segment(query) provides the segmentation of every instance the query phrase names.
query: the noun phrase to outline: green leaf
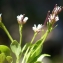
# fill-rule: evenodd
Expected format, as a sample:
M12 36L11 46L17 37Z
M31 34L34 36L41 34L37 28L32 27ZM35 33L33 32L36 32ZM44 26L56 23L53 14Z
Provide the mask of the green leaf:
M3 63L5 61L5 57L6 57L4 53L1 53L0 56L0 63Z
M37 48L40 44L41 44L42 40L39 40L39 42L38 40L34 46L33 51L34 49L33 53ZM36 56L37 56L42 52L43 46L43 45L35 52Z
M35 56L31 58L30 58L28 62L28 63L32 63L36 62L36 61L39 56Z
M48 33L48 29L45 34L40 38L42 39L40 39L33 44L30 49L29 53L27 54L28 58L26 57L28 63L34 62L37 61L33 59L35 59L39 56L42 50L43 44L49 32ZM28 54L29 54L29 55L28 56Z
M31 51L29 51L30 53L30 57L29 55L28 61L29 63L34 62L36 61L38 56L39 56L42 51L42 45L33 55L33 53L41 43L42 41L43 40L38 40L36 43L31 46Z
M40 44L41 44L42 40L38 40L32 47L34 47L33 50L33 51L31 52L33 52L37 49ZM31 55L35 56L34 55L38 56L42 51L43 45L33 54L33 53L30 55L33 56Z
M0 45L0 51L1 53L5 53L6 56L9 56L10 54L10 48L4 45Z
M33 45L37 45L36 44L38 45L35 49L33 53L30 55L32 56L39 51L39 48L40 50L42 46L43 48L43 44L49 32L48 33L48 29L45 34L42 36L40 40L36 42L37 43Z
M11 56L7 56L6 59L8 62L8 63L12 63L13 61L12 57Z
M43 63L39 61L35 62L33 63Z
M28 47L29 45L30 47L30 43L26 43L23 47L22 50L22 54Z
M15 53L16 57L18 57L21 53L21 47L19 43L15 40L14 41L10 46L13 53Z
M43 54L39 56L37 60L37 61L42 62L43 58L46 56L51 56L48 54Z

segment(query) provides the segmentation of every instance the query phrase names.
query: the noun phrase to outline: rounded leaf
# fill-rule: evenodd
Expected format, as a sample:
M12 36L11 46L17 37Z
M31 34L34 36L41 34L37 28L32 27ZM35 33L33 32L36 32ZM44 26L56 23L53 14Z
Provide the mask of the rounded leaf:
M6 56L9 56L10 54L10 48L4 45L0 45L0 53L5 53Z
M11 56L7 56L6 59L9 63L13 62L13 60Z
M6 57L4 53L1 53L0 56L0 63L3 63L5 61L5 57Z

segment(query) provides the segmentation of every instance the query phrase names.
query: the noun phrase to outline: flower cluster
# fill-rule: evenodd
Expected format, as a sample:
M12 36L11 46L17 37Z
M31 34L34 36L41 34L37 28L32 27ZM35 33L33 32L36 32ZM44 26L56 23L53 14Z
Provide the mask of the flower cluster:
M52 12L52 14L50 14L50 15L48 19L49 19L49 22L54 22L54 23L59 20L58 13L61 12L62 8L61 6L57 6L57 4L56 4Z
M58 14L56 17L55 14L50 14L49 18L48 19L50 23L54 23L59 20Z
M63 7L59 6L56 5L58 4L56 4L52 12L52 13L56 15L60 12L61 12Z
M27 22L28 18L29 17L24 17L24 15L20 14L22 15L18 15L17 18L17 20L19 24L25 24ZM33 28L32 26L33 31L36 32L40 32L42 28L42 24L38 24L38 25L37 27L35 23Z
M54 23L58 21L59 20L58 13L60 13L62 11L63 7L59 6L56 5L58 4L56 4L51 14L50 15L50 10L48 13L44 24L44 26L47 21L51 24L54 25ZM27 22L28 18L29 17L24 17L24 15L20 14L22 15L19 15L17 16L17 20L19 24L25 24ZM32 28L34 32L40 32L43 26L42 24L38 24L38 25L37 27L35 23L34 26Z
M27 22L28 18L29 17L24 17L24 15L20 14L22 15L18 15L17 18L17 20L19 24L25 24Z
M41 25L43 24L38 24L38 25L37 27L35 23L33 28L32 26L33 31L36 32L40 32L43 26Z
M58 5L56 4L51 14L50 13L49 11L46 18L48 19L45 21L49 21L49 23L51 23L53 25L55 25L53 24L59 20L58 14L62 11L63 7L59 6L56 6Z

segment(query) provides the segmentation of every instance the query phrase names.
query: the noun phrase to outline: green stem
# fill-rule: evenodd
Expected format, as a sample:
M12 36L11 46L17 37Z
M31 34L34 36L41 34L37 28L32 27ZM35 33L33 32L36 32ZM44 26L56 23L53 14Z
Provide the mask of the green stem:
M43 45L43 44L47 37L49 33L48 30L47 30L44 36L40 46Z
M2 28L5 32L9 38L12 43L13 41L13 39L5 26L1 21L1 26Z
M32 44L37 34L36 31L31 41Z
M17 63L19 63L19 57L17 57L16 62Z
M20 39L20 46L22 43L22 30L23 26L21 25L19 25L19 29Z
M41 36L41 39L43 39L41 43L36 50L35 50L31 56L42 46L45 40L48 35L49 31L48 33L48 29L42 38Z
M22 62L23 63L25 62L25 59L30 47L28 47L24 55Z
M30 46L29 46L26 51L24 55L24 57L22 63L24 63L25 60L26 62L25 58L30 56L26 56L29 54L27 54L30 48ZM31 45L32 44L37 34L38 33L35 33L31 41Z
M30 50L28 54L27 53L26 63L27 63L28 60L34 47L34 45L31 49L30 47Z

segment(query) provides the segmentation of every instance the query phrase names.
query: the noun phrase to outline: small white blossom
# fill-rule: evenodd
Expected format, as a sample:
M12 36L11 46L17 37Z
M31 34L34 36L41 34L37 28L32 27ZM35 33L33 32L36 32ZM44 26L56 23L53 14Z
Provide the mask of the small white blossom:
M1 16L3 14L0 14L0 23L2 19Z
M50 17L51 21L52 20L55 18L55 14L51 14Z
M50 14L49 18L48 19L50 23L53 21L55 22L59 20L59 17L57 16L54 15L56 14Z
M22 21L22 20L24 16L21 14L22 15L18 15L17 18L18 21Z
M25 22L28 20L28 17L26 17L22 20Z
M61 11L61 5L60 7L58 6L57 5L57 10Z
M55 18L55 21L58 21L59 19L59 17L57 15Z
M60 11L61 10L61 6L59 7L58 5L55 9L56 11Z
M54 9L54 13L57 14L58 11L59 13L62 9L60 5L60 7L58 6L56 6Z
M0 18L1 16L3 14L0 14Z
M20 14L22 15L18 15L17 18L17 20L19 24L23 24L27 22L28 18L29 17L24 17L24 15Z
M40 32L42 28L42 24L38 24L38 25L37 27L35 23L34 25L35 26L31 28L35 31L33 32Z
M54 21L55 15L56 14L50 14L49 19L48 17L49 21L50 23L53 19Z

